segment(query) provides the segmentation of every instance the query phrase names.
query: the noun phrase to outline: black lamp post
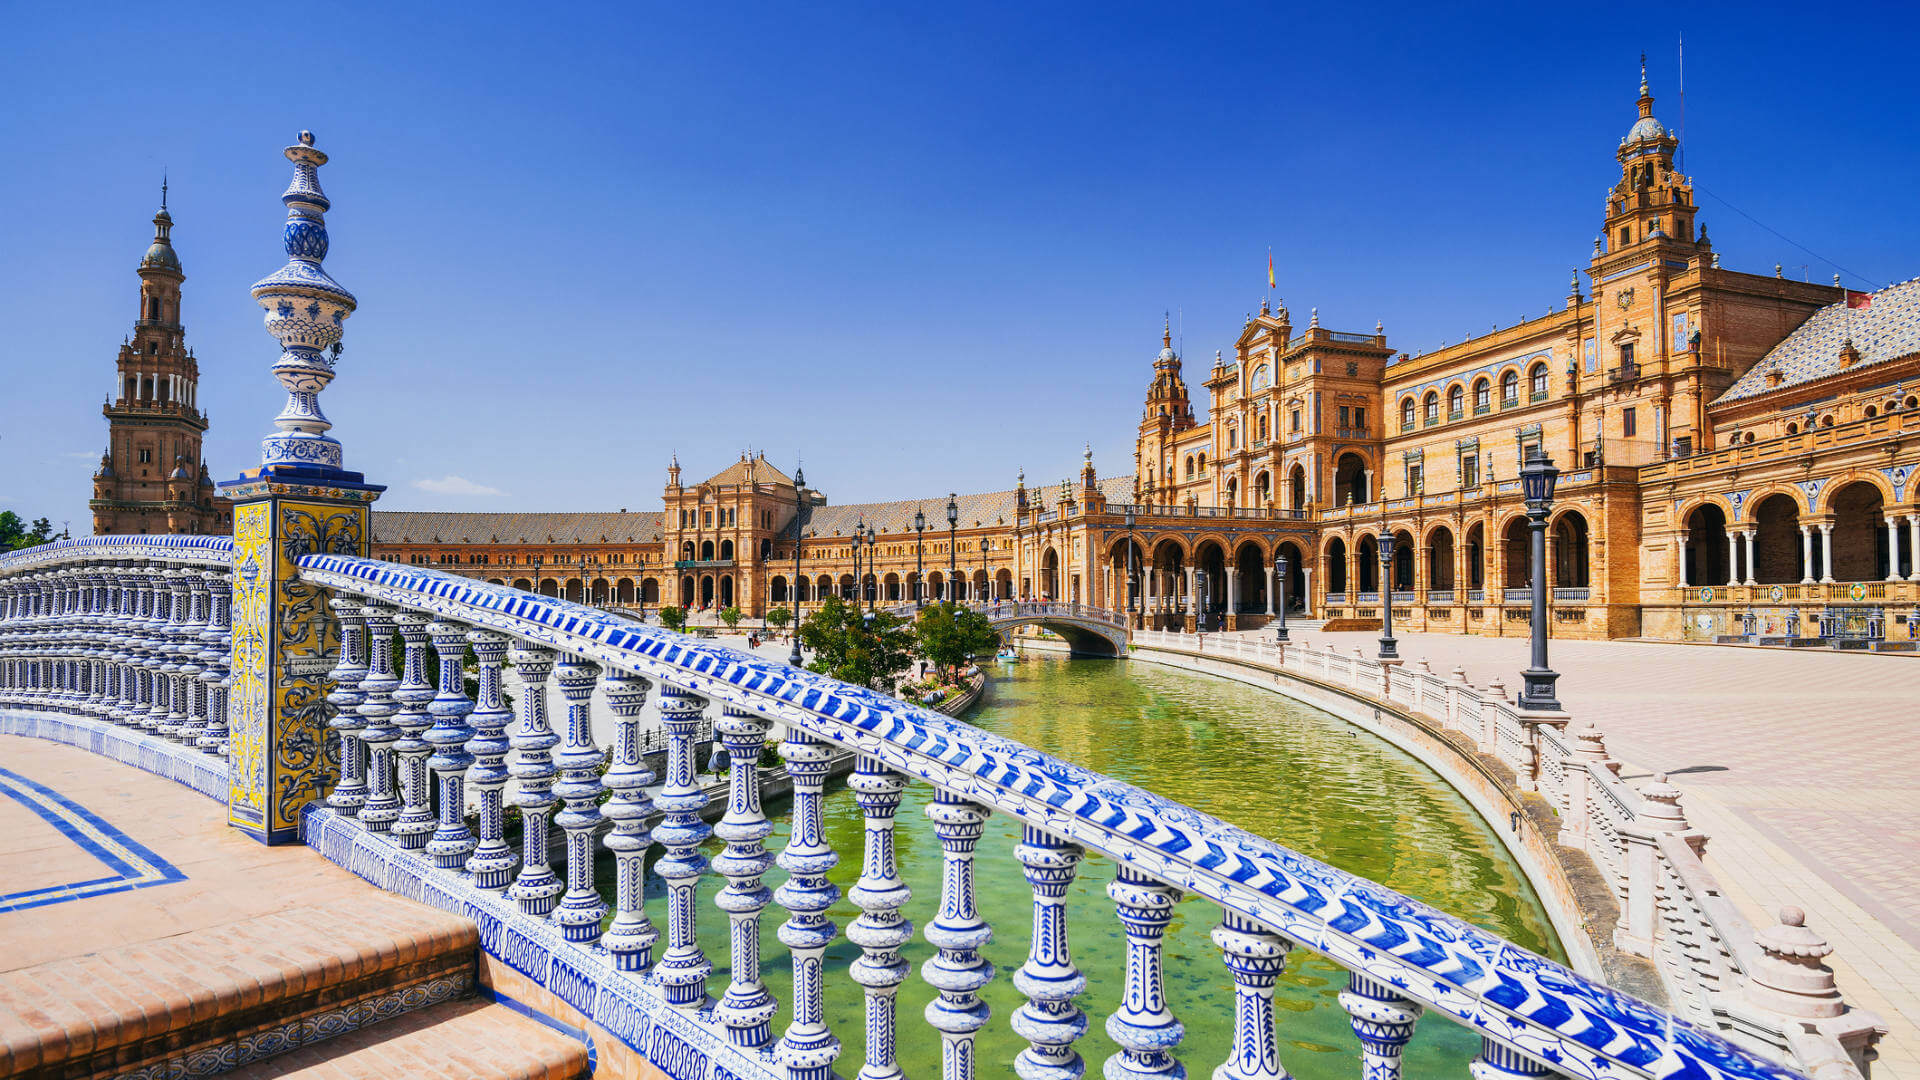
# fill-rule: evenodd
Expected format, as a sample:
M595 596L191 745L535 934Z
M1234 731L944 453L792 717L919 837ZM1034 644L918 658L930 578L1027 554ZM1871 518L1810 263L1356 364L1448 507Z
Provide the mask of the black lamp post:
M955 584L957 549L957 524L959 513L955 493L950 492L949 499L945 509L949 527L949 570L947 582L947 601L957 603L958 593Z
M865 539L868 554L867 559L868 575L875 578L871 591L866 591L868 586L862 581L860 588L865 591L869 616L873 612L878 590L878 583L875 554L875 548L877 540L876 533L872 525L868 524L865 531ZM856 543L860 540L856 536Z
M540 574L543 563L542 556L537 553L529 557L533 573L532 580L532 592L536 595L540 595Z
M1124 514L1124 521L1127 537L1127 572L1125 584L1126 594L1123 601L1123 610L1130 613L1134 610L1135 591L1135 569L1133 533L1136 525L1136 513L1131 503Z
M1284 554L1276 556L1275 567L1278 579L1278 622L1276 628L1276 642L1286 642L1290 639L1287 626L1288 586L1290 571L1290 562Z
M917 509L913 520L917 535L916 546L916 563L915 602L916 610L923 605L924 587L924 570L923 547L926 522L923 510Z
M792 622L792 645L789 658L790 666L801 667L803 660L798 632L800 627L799 585L801 573L801 546L803 534L804 488L804 469L797 466L794 478L796 497L796 515L794 521L795 542L794 555L794 576L791 587L793 615Z
M1382 571L1381 591L1383 602L1383 632L1379 642L1378 660L1398 660L1397 643L1393 635L1392 612L1392 585L1393 557L1396 540L1392 533L1383 528L1378 544Z
M987 554L990 547L991 541L983 537L979 542L979 547L982 563L982 579L985 584L986 596L982 598L976 598L977 602L988 603L994 599L991 579L988 575L988 558Z
M1520 471L1523 496L1530 526L1531 590L1531 666L1523 672L1523 687L1518 703L1521 708L1536 711L1560 711L1561 707L1555 695L1556 673L1548 667L1547 586L1545 564L1545 532L1558 472L1536 443L1531 447Z

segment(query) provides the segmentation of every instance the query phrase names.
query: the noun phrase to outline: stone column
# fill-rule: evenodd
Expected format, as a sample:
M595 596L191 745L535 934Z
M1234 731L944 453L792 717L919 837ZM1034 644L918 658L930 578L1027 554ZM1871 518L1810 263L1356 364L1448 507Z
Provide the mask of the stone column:
M1729 549L1728 554L1729 564L1726 585L1732 586L1740 584L1739 571L1739 556L1740 552L1739 543L1741 533L1737 531L1728 531L1727 536Z
M1889 569L1885 580L1890 581L1903 580L1899 571L1900 561L1900 552L1899 517L1889 516L1884 519L1887 532L1889 556Z
M1270 617L1275 616L1275 599L1278 586L1277 577L1277 565L1271 562L1265 565L1266 597L1266 614Z
M1228 565L1224 572L1226 577L1226 608L1225 629L1230 630L1237 629L1238 583L1239 571L1237 565Z
M1757 585L1755 558L1757 530L1751 528L1743 531L1746 565L1745 584L1749 586Z
M1678 587L1683 589L1689 587L1686 569L1687 545L1688 538L1686 531L1683 527L1676 535L1675 540L1676 564L1676 579Z
M1196 592L1196 569L1189 565L1186 569L1186 595L1185 628L1188 633L1196 633L1198 626L1198 612Z
M1312 582L1313 567L1308 564L1301 567L1303 578L1302 602L1304 613L1311 618L1316 610Z
M1833 583L1834 579L1832 575L1832 534L1833 524L1828 522L1818 525L1821 532L1821 560L1822 566L1821 583Z
M1908 575L1908 580L1920 581L1920 515L1907 515L1906 520L1909 526L1909 556L1912 568Z
M288 393L287 404L275 421L278 430L262 441L262 464L221 487L234 504L233 608L228 822L269 845L297 842L300 810L329 787L335 765L329 747L325 710L309 706L322 698L338 647L338 626L315 587L298 580L295 556L305 553L369 555L369 506L384 488L344 469L341 445L325 433L331 426L318 407L319 394L334 377L338 358L326 355L341 339L343 321L357 306L352 295L333 281L320 266L328 247L324 215L330 205L316 178L327 159L304 131L284 153L294 166L293 181L281 198L289 213L283 234L289 262L253 287L253 296L267 312L266 325L284 350L272 369Z
M1802 542L1802 562L1803 574L1801 584L1815 584L1814 569L1814 562L1812 546L1812 526L1802 522L1799 526Z

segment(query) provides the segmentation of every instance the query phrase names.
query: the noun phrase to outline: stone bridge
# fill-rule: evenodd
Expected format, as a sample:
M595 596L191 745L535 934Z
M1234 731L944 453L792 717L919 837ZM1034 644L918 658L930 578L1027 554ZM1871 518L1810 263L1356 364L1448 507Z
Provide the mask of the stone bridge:
M1005 638L1020 626L1031 625L1042 627L1058 634L1068 643L1072 655L1118 657L1126 655L1128 633L1125 614L1080 602L1010 601L966 602L961 605L984 615ZM914 605L897 605L887 610L911 618L916 612Z

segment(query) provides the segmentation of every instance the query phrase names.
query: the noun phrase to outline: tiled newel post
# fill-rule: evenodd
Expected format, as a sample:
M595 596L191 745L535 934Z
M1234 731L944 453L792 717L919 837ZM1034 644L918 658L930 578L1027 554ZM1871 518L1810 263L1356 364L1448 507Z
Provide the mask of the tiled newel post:
M341 445L326 434L330 425L318 407L319 396L333 377L343 322L357 304L321 267L329 246L324 215L330 204L320 188L316 170L328 160L305 131L285 153L294 166L293 181L281 199L288 209L283 241L289 262L251 289L283 351L272 370L289 395L274 432L262 441L262 464L221 487L234 502L233 643L228 725L231 766L229 821L267 844L295 841L301 808L324 794L340 770L329 737L325 695L338 648L338 633L321 590L296 579L294 559L311 552L369 555L369 506L383 489L344 469Z

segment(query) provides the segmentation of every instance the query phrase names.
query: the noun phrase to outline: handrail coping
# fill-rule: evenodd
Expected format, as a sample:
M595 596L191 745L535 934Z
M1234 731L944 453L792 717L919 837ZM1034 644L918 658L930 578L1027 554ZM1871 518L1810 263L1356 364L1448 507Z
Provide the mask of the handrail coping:
M230 536L187 534L159 534L155 535L109 535L81 537L55 541L0 555L0 576L71 561L90 559L147 559L231 566L235 544Z

